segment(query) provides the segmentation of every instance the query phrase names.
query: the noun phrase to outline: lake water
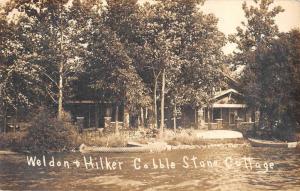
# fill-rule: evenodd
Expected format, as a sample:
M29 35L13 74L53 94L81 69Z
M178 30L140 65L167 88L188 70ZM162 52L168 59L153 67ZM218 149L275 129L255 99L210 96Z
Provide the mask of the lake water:
M150 190L239 190L300 190L300 151L292 149L288 150L286 149L239 147L241 148L213 148L189 150L182 150L159 153L102 154L104 153L90 154L73 153L65 154L53 154L44 156L24 155L0 155L0 188L4 190ZM35 165L27 163L30 156Z

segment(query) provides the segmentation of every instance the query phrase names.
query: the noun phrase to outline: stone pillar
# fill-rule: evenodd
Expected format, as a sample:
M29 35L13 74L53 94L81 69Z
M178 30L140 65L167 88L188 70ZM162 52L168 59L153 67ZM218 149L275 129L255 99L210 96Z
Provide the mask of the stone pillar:
M197 116L198 122L198 129L204 129L205 127L204 112L203 108L200 108L198 111L198 118Z
M252 116L250 110L246 109L245 111L246 115L246 122L252 122Z
M111 130L111 117L104 117L104 131L110 132Z
M112 115L112 109L110 105L108 105L107 107L106 105L105 116L106 117L111 117Z
M111 118L112 112L111 105L109 104L110 105L106 105L105 111L104 124L104 132L112 132L112 128L111 124L112 116Z
M222 127L222 119L216 119L217 123L217 129L221 129Z
M84 124L84 117L76 117L77 125L79 133L82 133L83 132Z
M236 129L239 129L241 125L242 119L241 119L238 117L237 116L236 123Z

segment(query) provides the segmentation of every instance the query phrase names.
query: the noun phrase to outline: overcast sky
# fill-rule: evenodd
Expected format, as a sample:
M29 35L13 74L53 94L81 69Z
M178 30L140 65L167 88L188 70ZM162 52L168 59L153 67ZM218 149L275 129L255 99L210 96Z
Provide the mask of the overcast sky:
M200 9L207 13L212 13L216 15L219 19L219 29L227 35L235 32L235 28L240 25L241 22L244 18L244 14L242 8L242 4L245 0L206 0L204 6ZM293 28L300 28L300 0L275 0L275 5L281 5L285 10L285 12L279 14L276 18L276 23L279 27L280 31L286 32ZM227 46L224 50L227 52L231 52L234 46ZM2 3L9 0L0 0L0 4L4 4ZM248 4L253 2L253 0L246 0ZM146 0L139 0L142 1L148 1Z
M241 21L245 19L243 10L242 9L242 4L245 0L207 0L204 5L201 9L202 10L207 13L213 13L220 19L218 24L221 31L227 35L236 32L236 27L241 25ZM285 12L279 14L276 18L276 23L279 27L279 31L286 32L294 28L300 28L300 0L275 0L275 5L281 5L285 10ZM231 52L235 46L229 45L223 50L227 53ZM253 0L247 0L246 2L249 4L253 3Z
M201 9L207 13L214 13L219 19L219 26L221 31L227 34L235 32L235 28L240 25L241 22L244 18L244 13L242 7L243 0L207 0L204 5ZM281 5L285 10L285 12L279 14L276 18L276 23L278 24L280 31L285 32L289 31L292 28L300 27L300 0L275 0L275 5ZM250 0L246 3L252 3L252 1Z

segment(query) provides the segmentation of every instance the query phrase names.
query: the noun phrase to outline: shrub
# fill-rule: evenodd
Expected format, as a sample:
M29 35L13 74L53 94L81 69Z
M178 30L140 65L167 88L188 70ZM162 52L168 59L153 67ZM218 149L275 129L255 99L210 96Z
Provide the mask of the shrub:
M295 131L295 129L291 128L284 128L280 127L282 128L278 128L274 130L273 135L275 138L280 140L287 141L296 141L297 139Z
M9 132L7 133L1 133L0 136L0 149L4 149L21 150L24 146L24 138L26 135L26 133L24 132Z
M26 146L28 150L35 152L59 151L74 149L77 138L77 134L76 129L67 119L65 116L62 120L59 120L55 117L50 114L45 108L38 108L36 116L32 120L26 139Z

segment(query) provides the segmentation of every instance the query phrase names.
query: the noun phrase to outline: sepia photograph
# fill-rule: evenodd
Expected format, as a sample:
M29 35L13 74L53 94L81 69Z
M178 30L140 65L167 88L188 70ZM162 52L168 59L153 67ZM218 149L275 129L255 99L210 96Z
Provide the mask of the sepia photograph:
M0 190L58 191L62 190L95 191L105 190L114 191L220 191L262 191L267 190L300 191L300 0L0 0Z

